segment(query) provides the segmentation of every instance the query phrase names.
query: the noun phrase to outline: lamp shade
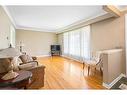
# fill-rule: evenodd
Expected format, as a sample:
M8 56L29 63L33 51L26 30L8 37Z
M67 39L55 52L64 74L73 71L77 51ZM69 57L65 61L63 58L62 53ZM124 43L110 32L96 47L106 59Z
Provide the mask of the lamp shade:
M7 58L19 56L21 54L17 49L10 47L12 48L8 48L0 50L0 58Z

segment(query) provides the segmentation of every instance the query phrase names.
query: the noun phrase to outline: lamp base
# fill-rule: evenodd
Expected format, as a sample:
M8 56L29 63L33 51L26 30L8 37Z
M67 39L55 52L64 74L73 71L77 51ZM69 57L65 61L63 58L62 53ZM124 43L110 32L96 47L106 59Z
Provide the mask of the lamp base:
M10 71L2 77L3 80L7 80L12 79L18 76L19 74L18 73L13 71L12 69L11 71Z

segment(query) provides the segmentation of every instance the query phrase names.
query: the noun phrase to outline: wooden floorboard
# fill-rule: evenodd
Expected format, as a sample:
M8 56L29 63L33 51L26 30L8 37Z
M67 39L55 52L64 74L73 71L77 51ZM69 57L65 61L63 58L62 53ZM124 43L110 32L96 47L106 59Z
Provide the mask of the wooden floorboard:
M102 85L102 76L99 71L92 70L89 76L87 74L87 67L85 67L84 71L82 68L82 63L72 60L62 57L54 56L53 58L51 57L46 57L38 58L39 63L40 63L46 66L45 73L45 83L44 87L40 88L43 89L105 89Z

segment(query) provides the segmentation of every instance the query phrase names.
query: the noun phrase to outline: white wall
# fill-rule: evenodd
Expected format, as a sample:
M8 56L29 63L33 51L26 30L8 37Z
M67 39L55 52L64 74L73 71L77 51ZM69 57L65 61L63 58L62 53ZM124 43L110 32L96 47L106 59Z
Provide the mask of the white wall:
M49 55L50 53L50 45L55 44L57 44L57 35L55 33L41 32L37 31L21 30L16 30L16 45L19 45L20 41L21 42L24 44L23 51L25 51L27 54L39 56Z
M123 49L123 57L122 61L124 62L121 63L122 67L122 71L124 74L126 70L125 65L126 65L125 62L125 16L122 16L118 18L111 18L95 23L91 25L91 50L94 51L109 49L113 49L118 47Z
M13 25L10 20L9 18L2 7L1 5L0 7L0 49L7 48L9 46L10 40L10 31L11 29L9 28L13 27Z

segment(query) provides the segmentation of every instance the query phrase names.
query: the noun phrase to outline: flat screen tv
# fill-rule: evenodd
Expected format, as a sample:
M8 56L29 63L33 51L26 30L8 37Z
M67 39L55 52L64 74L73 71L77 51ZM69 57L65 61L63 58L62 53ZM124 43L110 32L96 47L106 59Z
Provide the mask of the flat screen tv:
M51 45L51 51L60 51L60 45Z

